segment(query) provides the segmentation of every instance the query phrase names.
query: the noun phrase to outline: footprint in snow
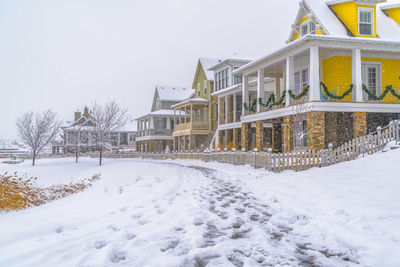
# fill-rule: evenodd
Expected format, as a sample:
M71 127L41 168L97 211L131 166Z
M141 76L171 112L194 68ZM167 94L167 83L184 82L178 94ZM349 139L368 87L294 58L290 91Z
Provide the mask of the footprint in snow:
M100 241L96 241L94 244L94 245L96 249L100 249L106 246L107 244L107 242L103 240L98 240Z
M125 236L125 237L127 240L131 240L137 237L136 236L136 235L132 233L127 233Z
M137 219L141 217L143 214L144 213L138 212L140 213L135 213L131 215L131 218Z
M64 227L60 226L56 228L55 231L57 233L62 233L63 232L63 228Z
M148 221L145 219L140 219L138 222L139 225L143 225L147 223Z
M121 261L126 259L126 252L122 251L119 250L114 248L109 251L109 258L111 262L116 263L120 262Z
M127 210L127 207L125 206L123 207L122 208L121 206L120 211L123 212Z
M116 231L120 231L120 228L117 226L113 224L111 224L107 226L107 228L112 230L116 232Z

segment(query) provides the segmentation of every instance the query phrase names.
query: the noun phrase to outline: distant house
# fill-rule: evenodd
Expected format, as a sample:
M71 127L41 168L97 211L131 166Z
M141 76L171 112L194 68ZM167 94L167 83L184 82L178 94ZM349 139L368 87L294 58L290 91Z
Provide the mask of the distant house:
M182 150L182 151L198 149L209 145L212 139L214 132L217 127L216 115L217 105L211 94L214 92L214 73L208 69L221 61L217 59L201 58L198 61L192 85L195 91L194 95L172 106L175 112L175 120L176 126L173 133L174 141L173 149L176 151Z
M99 151L99 149L94 141L94 130L95 123L87 107L85 107L83 114L79 111L75 112L73 121L68 121L61 128L63 132L62 137L62 141L53 142L52 147L52 154L69 153L74 153L77 149L82 153ZM134 123L132 121L128 121L124 127L115 132L110 132L110 143L107 149L111 151L117 151L123 149L134 149L136 141L137 133Z
M171 108L171 106L181 101L190 97L194 94L194 91L188 87L160 86L160 85L155 88L151 112L135 119L137 122L138 135L136 145L136 150L142 152L164 152L167 146L172 150L173 140L172 134L174 127L174 112Z

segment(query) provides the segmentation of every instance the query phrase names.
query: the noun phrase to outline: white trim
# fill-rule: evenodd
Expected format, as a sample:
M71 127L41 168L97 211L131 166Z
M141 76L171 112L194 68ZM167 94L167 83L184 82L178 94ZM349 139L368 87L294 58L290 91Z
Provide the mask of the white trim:
M304 110L311 111L338 112L362 112L385 113L400 113L400 104L392 104L370 103L348 102L326 102L323 101L319 102L309 102L305 104ZM293 115L293 106L288 106L288 107L267 111L259 113L242 116L241 123L248 123L255 122L261 120L266 120L280 118L286 116Z
M358 36L364 36L371 37L375 36L375 14L374 14L375 9L372 7L358 7L357 11L358 19ZM371 14L371 35L360 34L360 13L361 11L366 12L370 12ZM364 24L366 24L365 22Z
M380 5L381 10L385 10L384 11L392 9L400 8L400 3L397 3L393 4L389 4L381 6Z
M237 128L241 128L241 122L237 122L233 123L226 124L220 125L218 125L218 129L217 129L218 131L221 130L233 129Z
M154 135L156 136L148 136L138 137L136 138L136 142L140 141L155 140L173 140L173 136L158 136Z

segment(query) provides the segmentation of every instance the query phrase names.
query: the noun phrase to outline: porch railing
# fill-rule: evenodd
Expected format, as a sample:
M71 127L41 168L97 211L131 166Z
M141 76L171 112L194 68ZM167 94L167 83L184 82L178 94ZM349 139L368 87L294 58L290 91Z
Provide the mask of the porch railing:
M209 125L208 122L200 122L194 121L196 122L190 122L186 123L176 124L174 129L175 131L179 131L191 129L202 130L207 130L209 129Z

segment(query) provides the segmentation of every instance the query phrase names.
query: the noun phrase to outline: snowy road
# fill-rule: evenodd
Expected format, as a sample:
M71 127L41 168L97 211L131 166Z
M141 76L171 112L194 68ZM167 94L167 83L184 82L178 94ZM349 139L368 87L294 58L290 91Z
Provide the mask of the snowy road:
M206 167L202 164L132 160L108 161L102 168L93 168L93 159L87 159L75 166L85 171L74 170L74 176L78 173L92 174L100 172L102 177L93 188L70 197L41 206L17 212L0 215L0 266L273 266L348 266L357 265L359 256L353 247L339 242L323 229L314 228L307 215L295 212L289 207L283 207L279 200L273 198L260 200L243 183L243 172L233 173L222 168ZM63 159L57 161L63 170L70 170L70 163ZM26 171L36 171L39 176L46 167L40 165L33 170L27 167Z

